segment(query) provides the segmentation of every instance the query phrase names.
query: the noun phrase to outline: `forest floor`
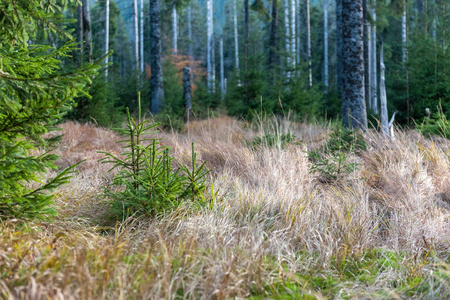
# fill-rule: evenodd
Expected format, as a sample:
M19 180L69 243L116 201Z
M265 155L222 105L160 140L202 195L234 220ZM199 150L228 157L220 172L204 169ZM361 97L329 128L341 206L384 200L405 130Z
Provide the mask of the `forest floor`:
M89 125L69 122L62 125L65 135L54 152L62 156L57 165L64 167L85 159L71 183L57 189L55 202L60 214L52 222L37 221L25 224L17 220L0 223L0 299L195 299L411 299L450 299L450 141L438 138L431 140L414 131L397 131L395 141L388 140L373 131L365 134L367 150L353 151L342 163L354 169L340 172L335 180L325 180L320 173L310 173L312 164L306 152L323 147L333 130L331 126L294 123L286 120L262 120L258 126L225 117L219 117L190 123L184 133L164 132L156 134L164 144L172 147L172 155L181 161L189 162L191 142L195 142L199 157L212 170L207 181L212 203L206 207L194 210L184 205L175 211L150 219L131 218L123 223L110 223L108 201L101 195L115 173L108 171L111 166L97 162L104 156L99 150L120 154L122 150L116 142L120 139L113 131ZM285 144L280 138L270 141L256 138L273 134L276 138L288 133L295 136L294 141Z

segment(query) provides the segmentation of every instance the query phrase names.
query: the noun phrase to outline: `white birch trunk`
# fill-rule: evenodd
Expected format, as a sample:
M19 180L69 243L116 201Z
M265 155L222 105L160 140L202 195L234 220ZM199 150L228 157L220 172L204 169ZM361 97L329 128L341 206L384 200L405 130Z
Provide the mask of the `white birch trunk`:
M225 88L224 69L224 62L223 43L223 35L220 39L220 80L221 92L222 100L224 99L225 93Z
M381 115L381 120L382 132L385 136L389 137L389 130L387 104L387 100L385 84L385 67L383 55L383 45L381 46L380 55L380 93Z
M110 0L105 0L105 35L104 48L105 56L109 51L109 25L110 5ZM108 78L108 66L106 65L105 70L105 78ZM109 57L107 55L105 59L105 65L106 63L107 65L109 61Z
M189 55L191 60L194 60L193 56L194 56L193 46L192 27L192 20L191 11L191 7L190 5L187 9L187 15L188 37L188 43L189 43L188 47Z
M291 76L290 67L291 69L291 59L290 54L291 56L290 43L290 22L289 7L288 0L284 0L284 9L285 29L285 38L286 56L286 70L287 68L286 77L289 79Z
M370 39L371 47L371 53L372 51L371 60L372 58L371 67L371 106L375 114L379 114L378 103L378 98L377 94L378 88L377 89L378 84L377 75L377 35L376 37L377 29L376 22L377 18L376 9L376 0L373 0L371 10L373 23L371 33L371 41Z
M144 57L145 59L144 52L144 0L140 0L140 71L142 75L144 72ZM110 1L108 0L107 0L108 2Z
M296 41L297 47L296 45L297 52L296 54L297 64L301 64L301 49L302 51L301 44L301 1L303 0L297 0L297 4L296 2L297 8L296 20L297 26L297 34Z
M307 52L308 64L309 82L309 86L311 89L312 85L312 71L311 52L311 34L310 15L310 0L306 0L307 8L306 6L307 14Z
M210 93L213 89L212 84L213 86L213 73L212 75L213 67L213 62L212 52L213 44L213 11L212 0L207 0L207 86Z
M133 0L133 23L134 43L134 53L135 65L135 69L136 73L138 71L140 66L139 61L139 39L138 20L138 9L137 0Z
M237 13L237 9L236 0L234 0L233 4L234 12L234 33L235 51L235 67L237 71L238 77L239 75L239 56L238 37L238 32Z
M295 69L296 67L296 0L292 0L290 1L291 9L291 46L292 68Z
M327 93L329 84L328 76L329 78L328 71L328 1L324 0L323 5L324 3L324 8L323 6L324 12L324 83L326 90Z
M178 46L177 42L178 38L178 16L176 7L174 4L172 11L172 23L173 35L172 40L173 54L176 55L178 51Z

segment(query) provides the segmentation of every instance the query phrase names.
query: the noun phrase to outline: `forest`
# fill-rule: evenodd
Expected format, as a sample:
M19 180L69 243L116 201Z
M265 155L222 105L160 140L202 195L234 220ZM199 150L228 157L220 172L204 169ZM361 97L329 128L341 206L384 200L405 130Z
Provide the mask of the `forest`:
M450 34L450 0L0 0L0 299L450 299L450 91L450 60L447 38Z

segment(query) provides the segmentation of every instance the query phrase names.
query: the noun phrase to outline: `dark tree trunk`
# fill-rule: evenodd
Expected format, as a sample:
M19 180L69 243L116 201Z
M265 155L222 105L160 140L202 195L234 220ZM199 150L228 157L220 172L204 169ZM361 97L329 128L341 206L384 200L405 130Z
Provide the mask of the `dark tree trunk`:
M164 99L163 78L162 66L161 57L161 39L160 16L160 9L158 0L150 0L150 31L151 55L150 59L151 63L151 91L150 95L151 105L151 113L159 113L163 106Z
M190 68L184 66L183 71L183 97L185 101L185 122L188 123L190 119L192 104L192 93L191 72Z
M93 57L92 56L93 52L92 45L91 28L90 15L89 2L88 0L84 0L82 1L83 7L83 25L84 47L84 52L88 57L88 61L91 62Z
M83 9L82 5L78 5L77 8L77 26L76 30L77 38L77 42L79 46L79 50L76 56L77 60L77 65L80 66L82 65L83 49L84 49L83 44Z
M336 77L337 83L337 87L339 95L342 99L342 82L343 84L342 77L342 32L342 0L336 0L336 33L337 31L336 38L336 54L337 58L336 69L337 79ZM343 118L344 116L344 111L343 114Z
M269 62L269 68L274 69L277 63L277 42L278 20L278 13L277 0L273 0L272 5L272 15L271 26L270 41Z
M364 76L363 22L363 5L362 0L342 0L342 16L343 68L343 103L342 107L343 113L343 126L350 128L356 128L367 129L367 124L366 107L365 103ZM348 111L348 115L344 114Z

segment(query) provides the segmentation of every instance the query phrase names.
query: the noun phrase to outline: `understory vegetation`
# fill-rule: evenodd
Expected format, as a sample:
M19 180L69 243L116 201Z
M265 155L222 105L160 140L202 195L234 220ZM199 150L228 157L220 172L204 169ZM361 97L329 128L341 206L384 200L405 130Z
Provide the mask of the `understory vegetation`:
M60 170L84 159L70 183L55 189L54 209L59 214L52 220L21 221L17 219L0 222L0 297L6 299L218 299L240 298L261 299L444 299L450 296L450 140L439 137L427 138L417 131L395 131L395 139L390 140L371 130L363 134L336 128L332 125L298 123L283 119L265 117L257 125L226 117L217 117L188 123L183 133L163 131L143 134L139 138L152 148L156 140L163 149L170 148L171 173L183 165L190 166L183 175L186 180L190 171L204 166L202 194L206 201L204 205L195 205L190 201L183 201L176 206L147 215L135 210L124 219L112 217L111 204L115 196L135 191L132 186L120 185L112 188L115 194L105 194L103 189L124 176L120 168L108 172L113 165L100 162L107 154L124 160L124 143L115 143L126 138L113 131L88 124L68 122L62 124L64 136L52 153L61 157L56 163ZM46 176L53 179L58 170L52 170ZM334 168L336 161L341 165L340 172ZM139 125L128 128L139 131ZM193 199L195 193L186 198Z

